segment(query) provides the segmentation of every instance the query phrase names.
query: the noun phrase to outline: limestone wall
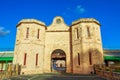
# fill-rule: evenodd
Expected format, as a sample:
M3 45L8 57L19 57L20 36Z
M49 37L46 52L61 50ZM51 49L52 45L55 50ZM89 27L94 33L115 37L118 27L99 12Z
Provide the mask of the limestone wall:
M73 53L72 51L73 55L73 73L89 73L93 71L93 65L96 64L102 64L103 62L103 54L102 45L100 31L100 26L97 22L96 23L94 19L93 21L90 19L82 20L84 19L77 21L78 23L73 24L72 29L72 37ZM78 65L78 53L80 53L80 65ZM91 65L90 62L90 55L89 55L91 52ZM76 30L74 29L78 29L78 33L75 33ZM78 35L78 36L77 40L76 37L74 36ZM89 32L88 30L89 27Z
M51 55L55 50L59 49L65 52L66 58L65 67L66 65L66 72L72 73L87 74L93 71L93 65L96 64L102 64L103 62L103 53L101 37L100 28L100 23L96 20L92 18L87 18L78 20L74 22L73 23L70 27L65 24L63 19L62 18L58 16L53 19L53 23L50 26L46 27L44 23L36 20L34 19L25 19L20 21L17 26L16 42L15 46L14 57L14 64L18 64L21 65L21 74L27 74L46 73L50 73L51 71L52 66ZM36 64L36 55L38 55L37 61L38 59L37 66ZM25 53L26 55L26 64L25 61ZM91 58L90 56L91 53ZM39 32L39 36L38 34Z
M63 19L59 17L56 17L53 21L52 25L48 26L46 32L45 44L45 48L44 63L44 71L47 72L51 72L51 55L54 50L59 49L63 50L65 52L66 56L66 65L67 69L66 67L66 72L70 72L71 68L71 66L70 61L71 63L70 58L70 53L71 55L70 48L70 33L69 28L66 24L65 26ZM56 19L60 19L62 21L59 23L55 22L58 20Z
M24 19L22 23L22 20L17 27L16 45L15 46L14 61L15 65L17 63L21 65L22 65L21 72L23 74L27 74L42 73L43 71L43 58L45 47L45 27L42 25L38 23L37 24L35 20L29 20L29 22L27 22L28 20L25 21ZM36 66L36 56L38 53L38 61ZM26 55L26 64L24 64L25 60L25 53ZM38 28L39 30L39 38L37 38L38 34ZM27 34L27 32L27 28L29 28L29 30ZM26 36L28 33L28 37L26 37Z
M59 49L63 50L65 52L66 56L67 71L70 72L70 47L69 36L69 32L51 32L53 33L49 32L46 32L46 37L45 46L48 46L45 48L45 52L44 59L45 57L44 62L44 71L47 72L51 72L50 68L51 70L51 55L54 50Z

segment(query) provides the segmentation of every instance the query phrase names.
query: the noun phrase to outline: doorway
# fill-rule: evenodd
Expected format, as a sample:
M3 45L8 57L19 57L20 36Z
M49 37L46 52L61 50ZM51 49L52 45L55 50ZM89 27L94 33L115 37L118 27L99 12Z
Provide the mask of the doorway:
M53 51L51 55L51 71L54 72L66 72L66 55L64 51L60 49L57 49Z

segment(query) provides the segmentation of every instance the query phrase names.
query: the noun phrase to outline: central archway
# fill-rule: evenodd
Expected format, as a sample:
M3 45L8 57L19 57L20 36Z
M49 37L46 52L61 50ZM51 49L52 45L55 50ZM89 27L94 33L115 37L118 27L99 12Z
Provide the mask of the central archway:
M66 72L66 55L64 51L60 49L57 49L53 51L51 55L51 71L54 72L58 71L59 72Z

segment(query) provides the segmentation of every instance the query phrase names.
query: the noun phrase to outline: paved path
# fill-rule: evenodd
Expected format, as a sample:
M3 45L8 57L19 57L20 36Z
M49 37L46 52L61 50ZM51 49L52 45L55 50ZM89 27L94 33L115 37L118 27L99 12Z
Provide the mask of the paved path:
M32 75L22 76L18 76L7 79L3 79L6 80L108 80L106 79L98 77L100 76L94 75L51 75L45 74L43 75Z

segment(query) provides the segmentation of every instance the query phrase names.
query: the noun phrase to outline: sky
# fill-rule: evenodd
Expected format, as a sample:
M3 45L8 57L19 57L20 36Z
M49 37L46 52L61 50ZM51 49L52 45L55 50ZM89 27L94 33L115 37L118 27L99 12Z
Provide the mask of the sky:
M71 25L73 21L77 20L81 18L94 18L98 20L101 24L101 32L103 48L106 49L120 49L120 0L0 0L0 50L5 49L14 49L16 36L16 26L18 22L22 19L34 18L35 19L39 20L45 23L46 25L47 26L51 24L53 19L55 16L59 16L63 17L64 20L67 25Z

